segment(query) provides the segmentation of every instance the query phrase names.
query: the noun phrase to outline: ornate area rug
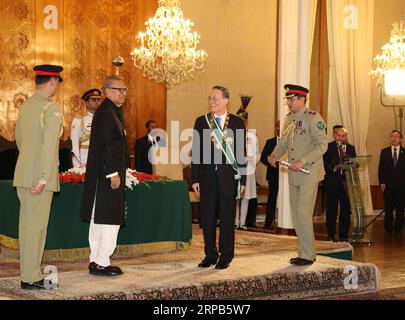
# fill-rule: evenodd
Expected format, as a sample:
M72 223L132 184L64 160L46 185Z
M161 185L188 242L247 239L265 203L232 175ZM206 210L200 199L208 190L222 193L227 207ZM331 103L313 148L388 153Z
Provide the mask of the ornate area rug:
M152 263L158 263L194 260L196 261L201 260L204 256L204 243L201 229L197 226L193 224L193 239L190 245L176 247L175 243L171 245L167 243L155 243L149 246L147 251L145 246L140 246L137 254L135 254L136 250L126 251L121 248L114 254L112 263L122 266L137 265ZM237 230L235 238L235 257L249 256L266 253L274 253L287 252L294 254L297 249L297 241L296 237L275 235L264 233L241 231ZM18 276L19 274L19 261L18 250L12 250L2 247L0 254L0 278ZM62 259L56 260L48 259L45 253L43 266L51 264L56 266L60 272L79 270L86 270L88 266L88 259ZM324 254L333 256L336 253L345 252L351 255L352 247L346 243L337 243L322 241L316 241L317 254Z
M296 253L277 253L257 254L253 256L242 256L235 258L228 269L222 270L217 270L213 268L203 269L197 267L198 261L186 261L166 262L129 265L123 267L124 275L116 278L102 278L89 275L87 270L64 272L58 274L60 288L52 291L39 291L29 292L19 289L19 278L6 278L0 279L0 296L8 296L20 299L78 299L85 300L116 299L131 300L146 299L183 300L189 299L206 300L217 299L221 300L234 299L302 299L315 298L353 294L367 294L376 293L379 288L379 273L374 264L365 264L319 256L316 263L310 266L300 267L290 265L288 261ZM348 264L357 270L358 280L356 288L344 286L347 275L345 268Z

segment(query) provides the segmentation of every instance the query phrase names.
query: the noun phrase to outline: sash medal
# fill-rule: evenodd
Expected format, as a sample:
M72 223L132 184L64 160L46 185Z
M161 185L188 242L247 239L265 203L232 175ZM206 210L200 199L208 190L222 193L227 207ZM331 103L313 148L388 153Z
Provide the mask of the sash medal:
M237 192L236 199L241 199L241 177L239 165L237 164L236 159L230 146L230 138L227 138L223 131L218 125L216 121L214 121L214 116L209 112L205 117L207 123L212 133L213 138L217 148L222 150L223 155L225 156L228 162L232 167L236 173L234 177L237 182Z

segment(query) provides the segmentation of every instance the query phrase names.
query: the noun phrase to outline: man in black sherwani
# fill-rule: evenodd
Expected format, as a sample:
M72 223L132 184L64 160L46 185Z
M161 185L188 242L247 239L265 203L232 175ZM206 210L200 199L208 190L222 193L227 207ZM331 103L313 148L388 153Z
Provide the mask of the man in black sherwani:
M123 274L121 268L110 266L110 258L116 247L118 234L120 227L124 223L125 207L125 180L127 163L127 153L122 110L120 109L124 102L128 90L121 76L111 76L106 79L103 87L103 91L106 98L96 111L93 118L86 172L86 176L81 208L81 218L85 221L90 223L89 236L89 241L91 252L90 256L89 273L98 276L115 276Z
M209 99L210 112L204 116L197 118L194 128L192 155L192 172L193 190L200 195L200 210L205 246L205 258L198 266L205 268L215 264L215 269L224 269L228 267L234 256L235 231L234 224L236 209L236 200L244 190L246 179L246 148L245 144L246 138L246 133L244 125L241 119L227 111L230 97L228 90L221 86L214 86L210 94ZM216 232L217 216L220 220L219 253L216 244Z

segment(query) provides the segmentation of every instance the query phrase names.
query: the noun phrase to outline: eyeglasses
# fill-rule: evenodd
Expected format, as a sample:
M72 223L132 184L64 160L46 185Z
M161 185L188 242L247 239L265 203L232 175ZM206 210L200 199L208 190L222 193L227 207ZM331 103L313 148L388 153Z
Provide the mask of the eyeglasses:
M292 102L297 100L298 99L295 95L294 97L291 97L287 98L287 102Z
M216 97L209 97L211 96L207 97L208 102L212 102L211 101L215 103L219 102L221 99Z
M120 88L112 87L108 87L108 89L118 90L120 93L121 94L126 94L128 92L128 88Z

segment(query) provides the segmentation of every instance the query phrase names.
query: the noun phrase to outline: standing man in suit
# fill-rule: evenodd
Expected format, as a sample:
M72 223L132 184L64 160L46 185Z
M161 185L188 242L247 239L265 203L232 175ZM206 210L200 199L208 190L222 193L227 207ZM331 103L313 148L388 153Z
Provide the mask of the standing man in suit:
M270 230L275 218L279 185L279 171L278 164L276 168L272 167L269 161L269 157L275 148L278 142L280 135L280 122L278 119L275 126L275 137L267 140L262 152L260 161L267 167L266 178L268 182L269 188L268 200L266 208L266 213L265 224L263 229Z
M395 229L395 234L401 234L403 229L404 221L404 210L405 188L405 151L402 145L403 134L397 130L393 130L390 135L390 140L391 146L382 150L381 153L379 163L379 183L384 194L385 216L384 223L386 234L392 234ZM394 207L396 212L395 223L395 227L393 221L393 213Z
M15 133L19 154L14 175L13 186L17 188L17 192L20 203L19 232L20 265L21 277L21 288L26 290L55 288L56 284L49 286L45 285L44 276L41 271L41 264L46 238L53 193L60 191L58 170L59 140L63 130L63 118L60 106L49 99L56 95L59 82L64 81L58 74L63 71L63 67L51 65L34 66L36 89L35 93L21 106Z
M236 200L240 198L246 184L246 176L244 170L246 166L246 144L246 134L244 125L242 120L236 116L229 113L227 109L230 97L228 89L221 86L214 86L208 98L210 112L204 116L197 118L194 129L192 152L192 189L200 195L200 209L205 247L205 257L198 266L204 268L214 265L216 269L224 269L228 267L234 256L235 231L234 226L236 207ZM216 228L217 216L220 220L219 254L216 243Z
M139 172L147 173L152 175L152 165L149 159L149 151L151 147L160 145L160 137L153 134L152 131L158 128L157 122L153 120L149 120L146 124L147 131L147 135L137 140L135 144L135 169Z
M306 106L307 97L309 90L303 87L295 85L285 84L287 102L290 111L285 120L283 134L278 144L270 156L269 161L273 167L277 167L276 162L286 153L291 164L289 172L289 185L291 208L292 221L299 241L298 252L298 257L290 259L290 263L302 266L311 264L316 260L315 241L313 226L313 215L319 182L324 179L323 155L327 149L327 137L325 129L325 123L321 115L308 109ZM299 170L304 169L310 170L311 174L305 174Z
M121 268L111 266L110 258L116 247L118 234L120 226L124 224L125 206L125 183L127 159L127 150L124 130L123 115L120 109L124 103L128 90L121 76L114 75L107 78L103 87L103 92L106 98L94 114L91 133L85 183L81 208L81 218L85 221L90 223L89 235L90 253L89 273L96 276L115 276L123 274Z
M74 167L78 167L82 165L86 165L87 161L90 137L92 121L95 112L101 103L101 91L95 88L85 92L82 96L82 100L86 103L86 114L77 116L73 119L71 127L72 152L73 162Z
M339 241L348 242L348 235L350 228L351 207L346 186L346 173L342 170L336 170L335 167L340 164L343 164L345 158L355 158L356 154L355 147L347 142L347 131L343 126L339 125L333 128L333 133L334 141L329 143L327 152L323 156L325 172L325 176L324 183L326 199L326 223L329 241L335 241L336 225L338 207L340 203L339 232Z

